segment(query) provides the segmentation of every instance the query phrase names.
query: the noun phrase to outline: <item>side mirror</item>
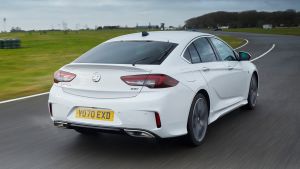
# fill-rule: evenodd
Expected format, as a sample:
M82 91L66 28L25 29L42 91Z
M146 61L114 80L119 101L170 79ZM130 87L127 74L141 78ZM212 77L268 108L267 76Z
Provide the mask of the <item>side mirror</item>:
M248 52L242 51L241 50L238 54L238 60L241 61L246 61L250 60L251 56Z

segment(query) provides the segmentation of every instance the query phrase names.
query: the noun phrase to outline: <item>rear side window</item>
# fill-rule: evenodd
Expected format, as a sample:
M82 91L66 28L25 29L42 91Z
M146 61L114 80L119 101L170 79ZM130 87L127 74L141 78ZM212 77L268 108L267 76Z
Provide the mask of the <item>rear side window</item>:
M211 46L206 38L199 38L201 39L197 39L194 43L199 54L202 62L212 62L217 60L214 52Z
M158 65L162 63L178 44L168 42L152 41L119 41L113 42L104 43L98 46L87 52L73 62L78 63L94 63L115 64L151 64Z
M194 45L195 44L191 44L187 49L189 51L192 63L200 63L201 61L198 53Z
M187 60L192 63L191 57L188 49L186 49L186 51L184 53L183 57Z

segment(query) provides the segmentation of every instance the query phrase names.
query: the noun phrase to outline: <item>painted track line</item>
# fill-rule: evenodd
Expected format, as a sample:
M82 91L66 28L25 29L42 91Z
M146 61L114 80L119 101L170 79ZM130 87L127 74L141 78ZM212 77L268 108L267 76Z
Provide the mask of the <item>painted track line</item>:
M46 93L41 93L33 95L22 97L8 100L2 101L1 100L0 104L8 103L11 102L18 101L26 99L35 97L45 95L50 93L48 92L44 92Z
M261 58L270 52L274 49L276 45L274 43L271 48L264 53L257 57L251 60L251 62L252 62Z
M246 43L234 49L236 50L241 48L247 45L249 42L247 39L243 39L247 42Z

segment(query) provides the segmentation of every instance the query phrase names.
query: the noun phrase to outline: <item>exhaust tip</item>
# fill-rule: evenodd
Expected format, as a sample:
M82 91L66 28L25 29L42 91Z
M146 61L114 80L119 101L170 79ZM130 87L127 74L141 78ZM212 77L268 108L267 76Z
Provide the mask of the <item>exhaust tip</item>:
M140 130L124 129L124 130L129 136L143 138L154 138L156 137L152 134L148 132Z
M55 121L54 124L54 126L62 128L69 128L69 127L68 123L64 122Z

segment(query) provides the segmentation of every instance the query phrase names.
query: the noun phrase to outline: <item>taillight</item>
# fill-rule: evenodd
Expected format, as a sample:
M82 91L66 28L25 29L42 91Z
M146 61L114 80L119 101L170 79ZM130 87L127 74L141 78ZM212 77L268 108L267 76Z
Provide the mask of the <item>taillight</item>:
M60 70L59 70L55 72L54 75L54 83L63 82L69 82L73 80L76 76L75 74L68 72Z
M149 88L166 88L176 86L178 83L179 82L175 79L169 76L162 74L148 74L150 75L143 74L145 75L140 75L122 76L121 78L125 83L131 86L145 86Z

